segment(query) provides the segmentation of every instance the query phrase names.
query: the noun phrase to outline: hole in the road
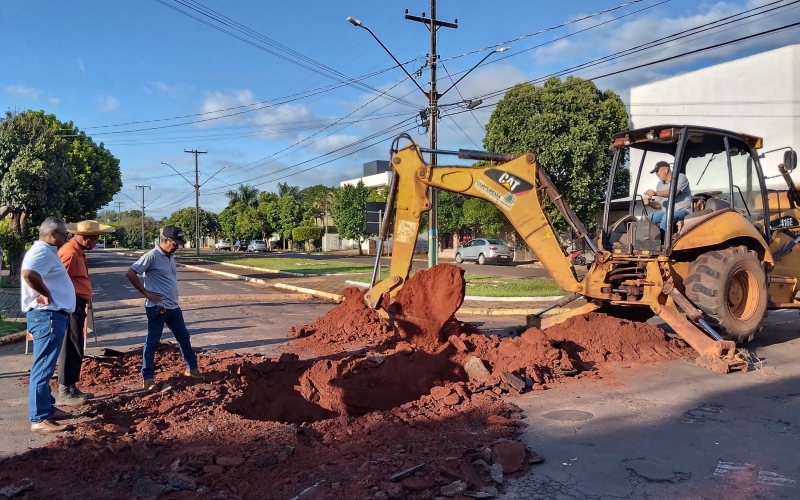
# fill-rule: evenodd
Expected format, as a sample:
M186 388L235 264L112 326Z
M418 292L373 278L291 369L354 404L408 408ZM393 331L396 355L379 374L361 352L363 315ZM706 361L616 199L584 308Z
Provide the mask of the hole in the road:
M557 410L549 412L543 415L544 418L563 421L585 421L590 419L594 416L592 413L584 411L566 409L564 410Z
M331 357L318 360L300 360L294 355L284 354L280 359L242 367L240 373L240 395L226 405L226 410L248 419L291 423L314 422L342 415L361 415L377 410L387 410L414 400L430 392L433 386L466 379L463 369L445 356L416 351L410 354L400 353L388 355L373 353L364 355Z

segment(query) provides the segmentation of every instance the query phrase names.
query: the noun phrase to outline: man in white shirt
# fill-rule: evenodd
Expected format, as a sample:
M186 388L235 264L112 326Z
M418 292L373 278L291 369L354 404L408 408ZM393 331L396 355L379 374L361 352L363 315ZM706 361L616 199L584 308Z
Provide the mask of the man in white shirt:
M53 375L66 331L69 316L74 310L76 304L74 286L58 256L58 249L65 243L68 232L64 221L55 217L48 217L39 228L39 238L26 253L21 268L21 308L26 314L27 328L33 338L33 362L30 374L29 397L29 409L32 432L51 433L65 431L67 427L55 421L72 417L72 415L57 408L49 386L49 380Z

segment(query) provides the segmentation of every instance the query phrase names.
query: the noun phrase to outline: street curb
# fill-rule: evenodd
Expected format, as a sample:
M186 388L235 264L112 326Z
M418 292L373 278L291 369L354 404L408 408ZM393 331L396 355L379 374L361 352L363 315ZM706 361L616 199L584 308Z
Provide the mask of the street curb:
M16 342L25 340L26 336L26 332L24 329L23 331L14 333L1 337L0 338L0 346Z
M179 297L179 305L203 303L206 302L261 302L266 300L275 301L269 295L255 294L223 294L221 295L202 295ZM130 299L93 302L93 306L95 310L108 310L126 307L143 307L145 301L144 297L139 299ZM309 298L300 296L296 298L303 300L307 300Z
M269 269L248 266L226 262L220 262L197 258L195 257L179 257L177 258L189 259L210 264L215 264L245 269L252 270L267 274L281 274L296 277L312 277L335 276L343 276L359 274L367 274L371 269L365 269L364 273L297 273L289 271Z
M525 297L497 297L475 296L465 296L464 300L491 302L552 302L563 298L563 294L562 296ZM350 280L346 280L345 283L351 285L363 288L369 288L369 284Z
M344 296L336 294L300 287L279 283L274 283L273 286L277 288L296 292L330 300L334 302L339 303L344 300Z

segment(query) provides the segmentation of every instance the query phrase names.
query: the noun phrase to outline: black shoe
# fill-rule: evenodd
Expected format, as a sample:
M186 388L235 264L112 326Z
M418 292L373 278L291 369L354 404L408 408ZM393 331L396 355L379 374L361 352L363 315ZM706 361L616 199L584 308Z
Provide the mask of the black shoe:
M80 390L74 385L73 384L70 388L71 393L76 396L81 397L88 399L90 399L94 398L94 394L93 393L89 393L83 392Z
M82 395L77 395L69 391L64 392L59 392L57 400L57 404L65 406L77 406L86 404L88 398Z

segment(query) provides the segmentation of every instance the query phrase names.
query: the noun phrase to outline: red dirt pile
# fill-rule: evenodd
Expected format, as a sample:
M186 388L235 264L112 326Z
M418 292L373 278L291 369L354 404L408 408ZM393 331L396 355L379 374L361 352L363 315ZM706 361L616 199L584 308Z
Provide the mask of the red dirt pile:
M184 364L175 347L162 346L158 354L160 370L156 379L170 387L154 394L130 388L140 379L134 368L141 362L140 353L85 361L81 386L106 396L86 408L74 431L39 449L0 461L0 487L31 482L33 487L18 498L112 499L144 497L178 499L289 499L305 492L301 498L332 499L396 498L409 500L430 499L444 492L494 491L502 474L524 473L529 464L543 460L516 441L524 417L519 410L489 392L471 395L463 382L446 383L455 377L451 365L436 365L440 373L418 382L415 370L430 354L402 349L398 352L303 361L289 353L275 360L256 355L238 355L231 352L201 353L198 362L208 378L199 384L178 375ZM349 375L328 372L330 361L341 361ZM110 385L103 381L109 372L122 377ZM326 378L331 376L327 395L320 392ZM393 403L400 406L370 411Z
M376 310L369 308L364 300L365 291L355 288L344 289L345 301L312 323L297 328L293 327L289 330L290 336L301 339L293 343L293 348L321 354L339 352L350 344L375 346L404 341L428 352L434 352L442 347L443 341L452 334L469 329L453 318L463 301L466 283L463 277L464 270L451 264L443 264L417 273L407 282L388 307L389 319L383 319Z

